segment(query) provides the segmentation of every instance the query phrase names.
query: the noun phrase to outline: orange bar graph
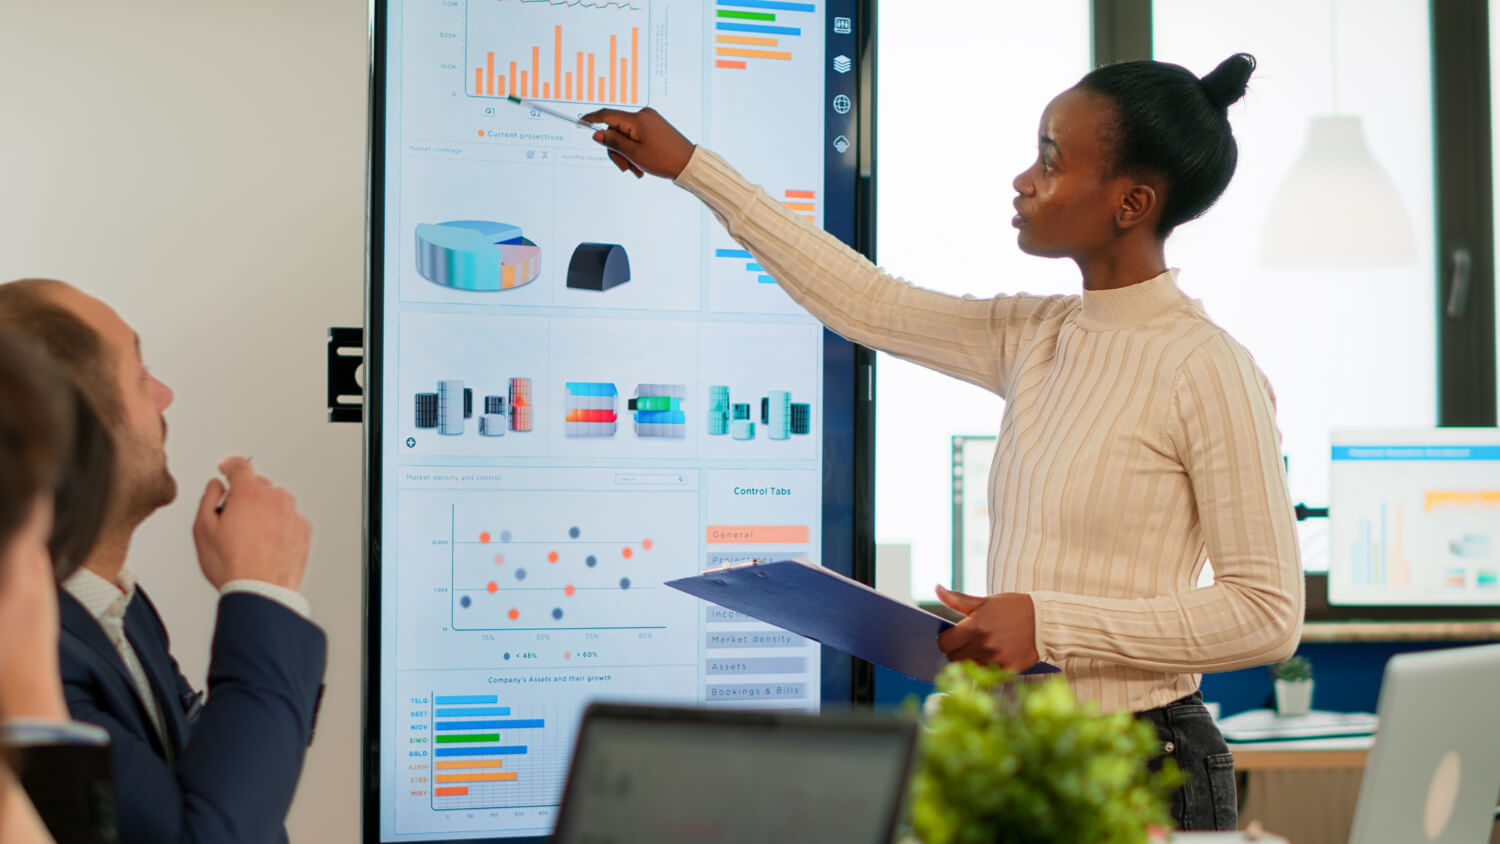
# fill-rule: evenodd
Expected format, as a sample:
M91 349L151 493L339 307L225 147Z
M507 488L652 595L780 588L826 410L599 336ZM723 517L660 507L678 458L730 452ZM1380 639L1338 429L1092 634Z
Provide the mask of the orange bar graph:
M434 790L434 795L438 797L463 796L467 796L469 792L468 788L464 786L456 787L439 787Z
M501 782L517 780L517 772L506 772L479 773L469 774L451 774L435 775L434 782L441 783L484 782Z
M716 61L716 67L724 69L746 69L746 62L738 60L727 60L721 59Z
M434 764L437 770L460 770L503 767L503 760L493 759L489 760L473 760L469 761L459 760L452 760L438 761Z
M618 101L617 82L614 72L618 60L617 45L617 36L611 34L610 41L609 63L607 67L609 75L609 99L613 102Z
M785 202L783 203L789 210L798 211L811 212L815 210L815 204L810 202L805 203L801 202Z
M640 89L642 65L640 27L631 27L628 49L623 34L610 34L607 55L600 35L596 50L575 50L565 64L573 69L565 73L564 25L553 25L550 46L543 37L529 47L529 64L524 53L513 60L493 51L486 52L484 62L474 68L476 96L517 96L638 106L641 101ZM721 43L753 47L775 47L779 42L773 38L719 35ZM746 56L766 58L789 58L790 54L753 51ZM548 56L542 51L551 47L551 79L545 76ZM727 67L737 66L731 61L719 65ZM721 50L722 55L734 56Z
M792 190L790 189L785 191L785 197L793 199L813 199L815 196L815 192L811 190Z

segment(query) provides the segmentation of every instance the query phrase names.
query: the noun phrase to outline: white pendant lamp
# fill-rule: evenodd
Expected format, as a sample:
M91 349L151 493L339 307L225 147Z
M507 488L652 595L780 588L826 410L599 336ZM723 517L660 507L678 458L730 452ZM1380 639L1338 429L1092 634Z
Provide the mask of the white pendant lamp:
M1260 261L1267 266L1294 269L1352 269L1396 266L1413 263L1417 255L1412 223L1392 179L1371 153L1365 138L1361 120L1355 115L1314 116L1309 124L1306 141L1298 159L1272 198L1263 235Z
M1330 2L1330 71L1334 113L1311 118L1301 154L1273 196L1264 228L1260 259L1266 266L1289 269L1356 269L1400 266L1416 261L1416 246L1412 223L1394 182L1369 149L1360 116L1337 113L1337 65L1335 8Z

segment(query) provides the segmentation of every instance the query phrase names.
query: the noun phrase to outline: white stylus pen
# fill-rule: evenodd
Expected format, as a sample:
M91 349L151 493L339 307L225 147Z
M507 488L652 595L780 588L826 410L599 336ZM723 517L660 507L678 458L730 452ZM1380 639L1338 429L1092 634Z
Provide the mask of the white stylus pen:
M578 119L563 113L515 95L509 95L506 99L513 103L562 120L592 131L602 131L609 127L605 124L592 124Z

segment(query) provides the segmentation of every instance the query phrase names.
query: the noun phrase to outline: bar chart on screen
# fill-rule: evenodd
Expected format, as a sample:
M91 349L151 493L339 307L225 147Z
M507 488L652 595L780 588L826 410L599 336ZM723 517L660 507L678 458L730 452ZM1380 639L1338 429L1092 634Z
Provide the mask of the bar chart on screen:
M651 85L651 0L467 0L465 40L468 95L489 99L516 96L542 101L596 105L639 107L649 104Z
M790 63L807 35L819 35L812 27L817 9L816 3L773 0L718 0L715 11L714 68L725 71L746 71L766 65Z
M1336 440L1332 454L1330 513L1332 547L1329 575L1329 599L1335 603L1372 604L1500 605L1500 490L1494 481L1500 476L1500 447L1492 431L1447 430L1384 435L1389 441L1370 441L1377 433L1366 433L1349 445Z
M434 694L429 696L431 805L434 810L466 809L548 805L556 803L572 733L572 724L559 724L556 714L551 718L517 714L495 694Z

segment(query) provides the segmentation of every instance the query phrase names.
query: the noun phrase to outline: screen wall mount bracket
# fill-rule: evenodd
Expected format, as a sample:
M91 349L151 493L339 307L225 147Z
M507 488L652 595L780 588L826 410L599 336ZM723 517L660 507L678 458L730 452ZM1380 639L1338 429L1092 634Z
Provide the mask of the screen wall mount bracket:
M330 327L327 348L327 394L328 422L333 423L362 423L364 394L361 377L364 360L364 329L360 327Z

